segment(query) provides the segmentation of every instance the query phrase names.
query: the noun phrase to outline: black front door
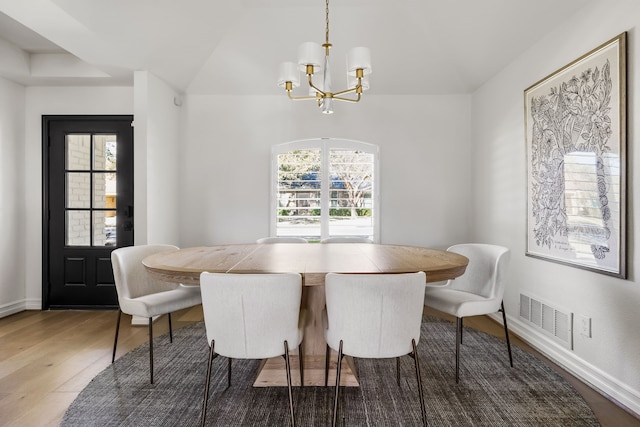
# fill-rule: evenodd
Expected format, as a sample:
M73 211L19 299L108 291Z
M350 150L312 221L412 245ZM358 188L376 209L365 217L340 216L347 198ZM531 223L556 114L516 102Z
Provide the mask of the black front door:
M117 247L133 245L133 139L132 116L43 116L44 165L43 266L43 309L54 308L101 308L118 306L110 258L111 251Z

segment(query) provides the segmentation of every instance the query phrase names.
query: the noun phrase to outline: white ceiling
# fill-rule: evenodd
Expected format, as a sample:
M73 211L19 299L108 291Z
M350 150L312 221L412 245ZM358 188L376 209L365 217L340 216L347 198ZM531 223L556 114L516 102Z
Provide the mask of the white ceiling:
M206 94L240 94L267 95L280 93L276 83L278 63L296 59L298 45L305 41L324 42L325 2L318 0L0 0L0 75L25 85L131 85L134 70L148 70L182 92ZM332 0L330 7L331 62L335 90L346 84L344 55L351 47L366 46L371 49L373 68L370 94L451 94L472 92L524 51L593 0Z

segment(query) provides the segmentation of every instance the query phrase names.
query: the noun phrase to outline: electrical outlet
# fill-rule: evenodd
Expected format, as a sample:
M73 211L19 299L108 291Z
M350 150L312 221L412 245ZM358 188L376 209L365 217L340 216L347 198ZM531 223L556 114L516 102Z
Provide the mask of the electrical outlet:
M583 315L579 316L580 322L580 334L584 336L584 337L591 338L591 318Z

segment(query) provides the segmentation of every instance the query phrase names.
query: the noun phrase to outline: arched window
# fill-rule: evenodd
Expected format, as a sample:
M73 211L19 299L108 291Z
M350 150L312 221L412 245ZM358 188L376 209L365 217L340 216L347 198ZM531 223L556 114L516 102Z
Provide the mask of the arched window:
M274 146L272 150L272 155L271 236L301 236L313 242L328 237L341 236L366 237L376 242L379 240L378 165L379 149L377 145L356 141L327 138L320 138L290 142Z

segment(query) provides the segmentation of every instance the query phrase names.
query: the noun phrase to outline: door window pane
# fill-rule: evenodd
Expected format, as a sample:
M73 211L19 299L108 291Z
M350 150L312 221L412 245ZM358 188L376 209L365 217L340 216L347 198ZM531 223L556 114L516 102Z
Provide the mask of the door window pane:
M105 214L105 241L104 246L116 246L117 240L116 215L116 211L106 211Z
M104 246L106 241L105 220L105 211L95 211L92 213L93 217L93 246Z
M103 170L116 171L116 154L117 140L116 135L94 135L93 166L93 170Z
M77 134L71 134L66 136L66 170L89 170L91 165L91 135Z
M93 246L116 246L116 219L114 211L93 211Z
M90 246L90 234L91 226L90 222L91 220L89 211L67 211L66 216L66 246Z
M90 173L80 172L66 172L66 199L67 197L66 206L68 208L90 208L91 195L90 186L91 177Z
M116 173L106 173L98 172L93 174L93 208L104 209L104 208L115 209L116 207Z

